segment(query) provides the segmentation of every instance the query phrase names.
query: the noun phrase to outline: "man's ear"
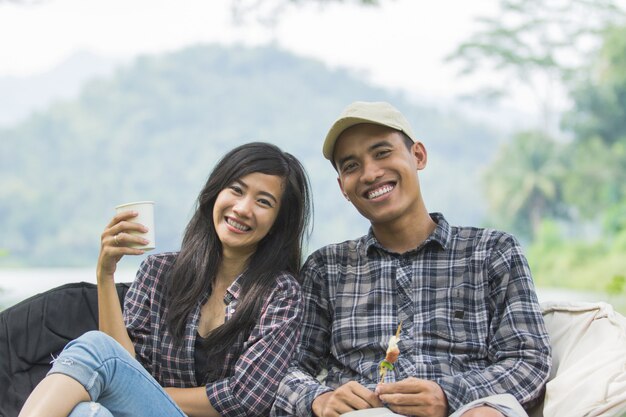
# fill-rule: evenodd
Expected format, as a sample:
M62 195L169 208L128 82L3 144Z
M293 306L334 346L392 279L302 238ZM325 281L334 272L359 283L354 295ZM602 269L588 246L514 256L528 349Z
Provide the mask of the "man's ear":
M411 150L412 155L415 159L416 164L419 171L425 168L427 163L427 152L425 147L422 142L418 141L412 145Z
M340 177L337 177L337 182L340 188L341 192L346 199L346 200L350 201L348 197L343 188L343 186Z

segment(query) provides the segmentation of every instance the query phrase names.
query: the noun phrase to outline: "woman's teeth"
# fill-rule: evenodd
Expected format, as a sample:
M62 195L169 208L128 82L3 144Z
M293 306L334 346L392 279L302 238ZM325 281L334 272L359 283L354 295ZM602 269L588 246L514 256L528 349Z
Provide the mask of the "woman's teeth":
M236 221L230 218L227 218L226 221L228 224L237 229L244 232L250 230L251 228Z

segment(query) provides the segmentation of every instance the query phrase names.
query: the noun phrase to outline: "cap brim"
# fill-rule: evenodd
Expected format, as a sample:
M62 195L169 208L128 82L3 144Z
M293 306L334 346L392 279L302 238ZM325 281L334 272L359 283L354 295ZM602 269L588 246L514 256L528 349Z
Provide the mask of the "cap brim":
M401 130L401 128L377 122L367 118L353 117L345 117L336 121L331 127L325 139L323 147L323 153L324 157L332 162L335 144L338 138L344 131L353 126L366 123L390 127L394 129Z

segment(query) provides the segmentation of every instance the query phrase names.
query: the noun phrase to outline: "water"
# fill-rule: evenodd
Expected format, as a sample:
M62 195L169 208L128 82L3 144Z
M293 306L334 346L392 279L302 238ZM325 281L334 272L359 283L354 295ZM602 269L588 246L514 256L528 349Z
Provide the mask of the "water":
M52 288L68 283L85 281L84 282L96 283L95 267L93 268L61 268L21 269L0 269L0 287L3 291L0 295L0 307L7 307L33 295L40 293ZM607 297L603 295L564 289L538 288L539 301L605 301ZM116 276L116 282L132 282L135 276L136 269L118 269Z
M60 268L20 269L0 269L0 289L3 291L0 294L0 307L7 307L31 296L64 284L83 281L84 282L96 283L96 273L95 268ZM123 269L116 271L116 282L132 282L135 276L136 270L130 269Z

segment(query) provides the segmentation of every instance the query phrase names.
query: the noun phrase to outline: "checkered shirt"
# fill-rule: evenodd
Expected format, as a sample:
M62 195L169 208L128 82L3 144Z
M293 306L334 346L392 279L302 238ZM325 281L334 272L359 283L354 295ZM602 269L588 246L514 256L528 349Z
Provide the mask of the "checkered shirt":
M436 381L447 395L450 413L473 400L497 393L511 393L524 405L538 398L548 377L551 365L549 341L526 260L516 239L508 234L495 230L450 226L440 213L430 215L438 225L432 235L416 249L403 254L391 253L380 245L372 233L355 240L327 246L312 254L303 267L304 318L300 341L288 372L281 384L271 416L310 416L312 402L319 395L351 381L356 381L373 390L378 381L378 364L384 359L388 341L401 321L402 327L399 345L400 355L393 372L388 372L387 382L412 377ZM322 384L315 378L325 368L328 373Z
M224 417L268 415L279 383L286 371L298 337L302 311L302 301L300 287L294 277L286 273L277 276L275 287L267 297L256 325L245 340L241 337L226 356L217 380L206 384L206 392L211 405ZM201 308L210 295L202 293L188 320L182 345L176 345L166 325L167 310L165 299L165 283L167 274L174 262L177 253L166 253L148 257L142 264L133 283L126 296L124 308L124 319L135 348L137 358L163 387L197 387L195 371L194 348ZM228 289L225 296L226 312L225 320L231 319L236 310L241 287L236 280Z

